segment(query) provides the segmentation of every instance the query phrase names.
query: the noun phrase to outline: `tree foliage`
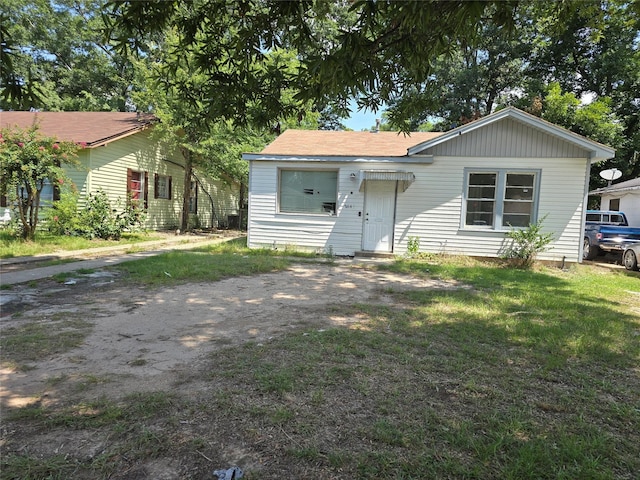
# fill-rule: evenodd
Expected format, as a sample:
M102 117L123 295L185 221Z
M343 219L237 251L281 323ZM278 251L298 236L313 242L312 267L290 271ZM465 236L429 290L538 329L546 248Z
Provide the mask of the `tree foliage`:
M458 41L475 39L480 21L493 22L498 28L511 25L515 2L496 1L488 2L436 1L379 2L371 1L339 2L349 14L337 17L334 3L321 0L294 2L251 0L240 2L220 2L216 0L176 0L164 2L115 1L110 3L106 15L112 36L120 50L145 51L147 35L160 32L170 26L180 31L180 50L189 52L195 45L194 67L209 79L198 97L210 99L204 110L210 117L228 119L243 125L251 119L267 124L279 118L296 116L295 105L282 101L280 92L290 89L297 92L294 98L303 104L309 100L320 106L332 104L344 115L350 98L359 98L359 105L375 109L428 77L432 70L430 60L450 51ZM296 52L300 61L298 68L293 71L271 61L270 56L281 48ZM336 17L348 22L330 39L315 34L325 26L336 24ZM261 112L261 117L251 116L256 109Z
M492 24L480 26L480 33L478 41L473 43L466 41L460 42L452 52L432 60L433 69L431 75L403 95L393 99L388 109L388 121L392 127L417 131L425 122L432 122L435 129L445 131L491 113L499 106L510 103L515 96L517 86L522 85L526 54L528 46ZM520 20L518 30L520 35L524 35L528 25ZM416 105L420 105L420 110L417 115L411 115Z
M248 0L233 2L214 0L123 1L79 0L5 0L0 31L2 35L1 108L92 109L145 109L153 103L131 99L139 89L144 96L152 91L143 74L152 73L158 92L175 99L176 111L162 122L177 121L175 132L201 128L200 138L209 135L213 125L272 129L277 132L293 121L311 125L316 120L322 128L339 128L355 97L358 108L376 109L389 104L385 128L412 130L428 128L447 129L510 104L530 109L536 100L548 111L555 100L550 90L557 82L563 95L595 99L589 108L572 108L577 114L561 125L601 140L611 128L591 130L587 126L619 122L623 133L614 140L618 158L603 167L618 166L627 178L640 175L640 61L639 45L640 3L623 0L566 0L562 2L432 0L395 2L360 0L283 2L276 0ZM144 66L136 81L132 52ZM539 111L544 118L551 118L553 113ZM103 29L110 41L100 35Z
M75 158L78 147L72 142L61 142L53 138L40 135L37 126L27 130L15 129L3 129L0 133L0 188L7 196L10 203L15 206L22 226L22 237L31 240L35 237L37 224L38 224L41 192L47 183L59 186L66 181L62 166L66 164L76 164Z
M446 130L492 112L506 105L515 105L578 133L617 148L616 158L599 166L603 168L617 167L622 170L626 179L640 176L640 137L640 4L622 0L588 0L560 2L520 2L513 20L517 36L488 22L481 24L481 36L476 42L459 41L449 53L430 60L433 66L432 73L408 92L392 100L387 117L390 128L416 130L429 121L436 130ZM591 180L592 189L603 184L595 168Z
M590 0L570 3L562 17L555 16L541 8L539 4L533 3L530 9L530 17L535 20L535 32L530 42L532 46L525 73L528 80L527 91L530 98L547 90L550 84L557 81L562 91L573 95L580 100L589 97L595 101L587 108L581 109L578 115L580 123L578 132L616 147L616 158L600 165L598 169L616 167L623 172L623 180L640 176L640 150L640 3L623 0ZM589 121L607 117L620 124L621 134L614 139L607 139L603 132L593 131L588 128ZM592 188L605 185L594 169L591 181Z
M546 95L542 101L542 110L539 115L549 122L561 125L579 134L601 143L611 145L615 145L622 141L622 134L623 126L610 108L611 100L605 97L599 98L587 104L582 103L572 92L562 92L560 86L557 82L553 82L547 89Z
M77 111L99 111L110 110L125 111L131 108L129 97L133 76L131 63L112 48L102 34L103 23L100 13L103 4L102 0L4 0L0 29L2 36L2 71L0 89L0 108L22 110L34 109Z

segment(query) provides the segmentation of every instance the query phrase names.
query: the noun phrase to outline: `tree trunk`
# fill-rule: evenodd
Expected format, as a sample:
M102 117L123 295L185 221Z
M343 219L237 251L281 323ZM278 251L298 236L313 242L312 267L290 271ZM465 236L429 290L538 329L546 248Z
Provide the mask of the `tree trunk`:
M192 154L189 150L182 148L182 153L185 160L184 171L184 189L181 222L180 230L185 233L189 227L189 205L191 193L191 180L193 167Z

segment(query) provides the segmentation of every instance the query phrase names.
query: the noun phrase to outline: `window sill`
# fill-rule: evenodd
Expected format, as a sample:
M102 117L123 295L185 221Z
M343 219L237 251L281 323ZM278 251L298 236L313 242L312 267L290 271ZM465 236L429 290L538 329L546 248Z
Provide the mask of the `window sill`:
M337 216L336 214L322 213L314 213L294 212L277 212L276 214L280 216L300 216L318 218L336 218Z
M490 235L497 236L503 236L511 231L507 229L492 229L486 228L488 229L476 228L463 228L458 228L458 233L462 234L471 235L486 236Z

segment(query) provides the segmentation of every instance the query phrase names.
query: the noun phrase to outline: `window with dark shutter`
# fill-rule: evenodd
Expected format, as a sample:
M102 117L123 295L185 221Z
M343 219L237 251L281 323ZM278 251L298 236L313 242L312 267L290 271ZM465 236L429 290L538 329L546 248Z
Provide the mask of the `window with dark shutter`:
M130 202L141 206L146 209L148 206L148 173L127 169L127 195Z
M154 198L158 199L171 199L171 176L167 176L158 174L154 174Z

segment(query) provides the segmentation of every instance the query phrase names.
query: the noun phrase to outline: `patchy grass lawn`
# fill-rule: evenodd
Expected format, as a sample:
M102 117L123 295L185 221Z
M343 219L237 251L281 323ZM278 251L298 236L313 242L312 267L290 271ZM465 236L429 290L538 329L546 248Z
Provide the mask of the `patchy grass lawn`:
M56 236L43 231L37 233L35 241L26 241L18 237L13 236L6 230L0 230L0 258L9 258L32 255L53 253L63 251L69 251L111 246L123 245L161 239L162 235L154 232L146 233L124 234L120 241L95 239L91 240L80 237L66 236Z
M458 280L466 289L385 291L395 299L395 304L338 304L331 307L334 314L363 318L356 327L295 332L263 344L248 343L241 347L218 349L171 390L50 405L37 404L3 413L5 429L21 428L34 444L70 435L95 439L96 449L67 453L51 448L47 455L33 454L33 445L2 445L1 478L12 479L151 478L161 470L176 472L175 478L212 478L212 463L229 457L229 445L241 446L234 458L261 459L244 465L247 479L405 479L432 478L577 479L635 479L640 469L640 278L635 274L579 265L567 272L554 269L516 270L474 260L433 256L421 261L400 261L382 267L401 274ZM132 280L154 283L157 276L184 282L192 274L197 282L217 263L224 275L268 271L279 258L251 254L240 248L237 252L169 253L160 264L150 264L151 259L126 264Z

